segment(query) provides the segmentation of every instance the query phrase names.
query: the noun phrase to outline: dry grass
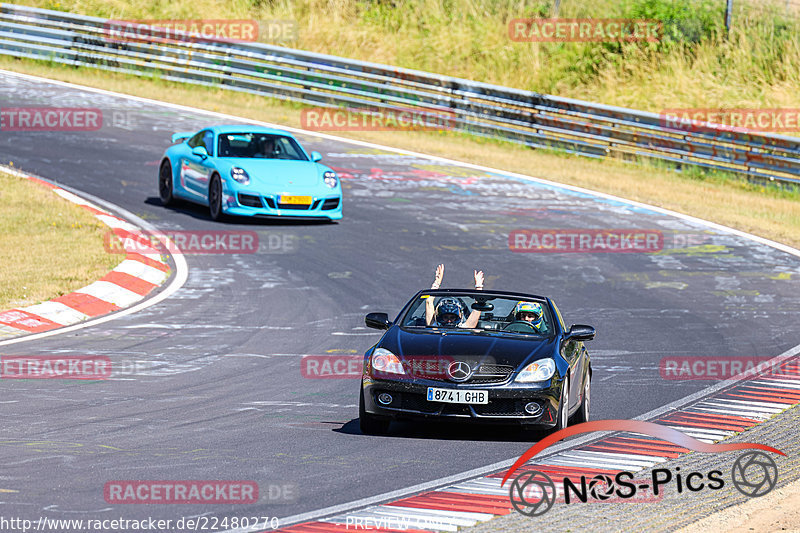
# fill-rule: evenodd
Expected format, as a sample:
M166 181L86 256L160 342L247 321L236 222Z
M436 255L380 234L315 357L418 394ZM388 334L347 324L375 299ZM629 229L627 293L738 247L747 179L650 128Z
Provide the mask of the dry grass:
M108 228L83 209L59 197L48 189L30 181L0 172L0 248L3 252L3 259L0 263L0 310L34 304L68 293L95 281L105 275L124 258L118 254L109 254L104 250L102 236Z
M613 161L599 161L532 150L513 144L482 140L455 133L403 132L342 132L340 136L368 141L501 169L580 186L663 207L723 224L800 248L800 194L773 190L729 179L699 178L665 170ZM46 65L0 58L0 68L8 69L179 104L193 103L195 107L300 128L300 109L260 97L227 91L180 85L85 69L57 68Z
M222 19L295 20L299 29L298 40L287 45L301 49L411 68L546 93L658 112L666 108L769 107L800 108L800 43L796 14L787 14L781 2L759 0L756 7L737 1L733 34L728 39L714 33L722 23L723 2L716 0L693 0L690 8L668 0L573 0L562 3L559 16L597 18L632 17L643 10L660 20L680 16L680 23L703 20L709 37L698 42L682 36L676 46L663 49L636 45L616 48L599 43L550 43L512 42L508 35L508 21L517 18L549 16L553 0L459 0L400 0L393 2L369 2L361 0L178 0L171 2L150 2L143 0L19 0L24 4L117 19Z

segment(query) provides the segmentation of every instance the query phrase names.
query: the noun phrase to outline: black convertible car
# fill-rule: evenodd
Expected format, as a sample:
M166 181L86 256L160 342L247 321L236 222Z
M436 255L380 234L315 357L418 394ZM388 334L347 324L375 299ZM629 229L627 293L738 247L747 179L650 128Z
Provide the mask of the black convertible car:
M365 354L360 396L360 427L364 434L381 434L387 432L392 419L427 418L520 424L530 427L561 429L567 426L571 416L575 422L589 421L591 361L583 342L594 338L595 330L590 326L574 325L567 329L557 307L551 299L522 293L449 289L420 291L404 307L393 323L386 313L369 313L365 320L367 326L388 331Z

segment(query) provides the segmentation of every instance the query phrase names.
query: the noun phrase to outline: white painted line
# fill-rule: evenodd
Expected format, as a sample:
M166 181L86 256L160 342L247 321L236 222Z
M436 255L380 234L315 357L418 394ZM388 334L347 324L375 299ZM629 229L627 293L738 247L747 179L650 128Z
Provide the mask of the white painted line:
M417 529L429 531L457 531L459 527L448 524L437 523L438 528L426 527L420 524L431 525L423 521L422 517L414 516L410 516L400 513L383 513L373 512L373 508L362 511L356 515L351 514L346 517L342 516L336 516L322 520L320 522L338 525L344 525L346 530L351 529L355 531L366 531L378 529L392 529L400 531L404 531L410 529Z
M589 469L594 468L608 470L628 470L645 468L647 466L652 466L652 464L642 466L626 462L621 462L604 459L595 461L590 464L585 458L575 458L560 454L558 457L551 458L545 463L529 463L526 465L534 469L537 465L548 466L563 466L583 468Z
M776 412L782 411L790 406L790 404L777 403L752 400L742 400L723 398L715 398L714 401L730 404L740 405L747 408L757 408L772 409Z
M141 231L138 227L123 220L117 217L109 215L95 215L95 217L102 221L106 225L112 228L116 228L123 229L128 231L137 233L141 233Z
M652 464L669 460L663 456L659 456L618 452L605 452L589 450L575 450L577 451L561 452L565 455L576 457L580 454L590 459L597 456L611 458L628 459L635 461L652 462Z
M711 406L719 408L724 408L730 411L729 414L736 415L741 412L747 412L771 415L778 411L773 408L766 408L759 406L745 405L723 402L722 400L714 398L710 398L697 404L697 407L702 407Z
M345 523L349 520L351 525L359 519L363 520L369 518L373 520L380 519L390 520L398 524L411 523L415 524L415 529L431 529L441 531L457 531L459 527L468 527L476 525L479 520L467 520L451 517L443 518L423 512L407 512L405 508L389 506L377 506L368 508L358 512L339 515L326 520L326 522ZM418 527L424 523L429 527Z
M719 431L714 431L702 428L698 428L681 426L667 426L687 434L690 431L695 434L703 435L708 438L712 438L716 441L720 441L726 438L740 432L736 431L731 431L727 432Z
M125 260L112 270L118 272L122 272L156 285L160 285L164 280L167 275L165 272L145 264L139 261L131 260Z
M706 428L694 426L670 425L668 421L666 426L677 430L682 431L690 430L703 433L707 433L711 435L723 435L725 439L726 437L731 436L741 432L738 430L730 430L722 429Z
M422 516L431 517L431 521L439 520L456 524L460 522L469 523L473 524L479 521L488 520L496 516L490 513L470 512L460 511L410 507L382 505L375 508L375 512L396 512L401 513L406 516Z
M10 337L17 336L21 334L27 332L24 330L18 329L4 324L0 324L0 338Z
M733 416L742 416L748 418L756 418L762 421L773 415L770 414L760 413L749 411L733 411L729 409L725 409L718 407L704 407L699 404L697 406L693 406L692 409L707 412L723 414Z
M565 451L560 454L560 458L573 459L577 461L582 461L587 469L599 464L608 464L621 465L628 469L635 467L639 468L650 467L660 462L664 462L663 460L659 461L653 460L639 460L630 458L630 456L622 454L615 454L615 457L605 457L585 455L586 452L579 452Z
M106 281L97 281L79 290L75 291L79 293L88 294L97 298L114 304L120 307L125 307L142 299L143 296L122 287L114 283Z
M764 384L764 385L777 388L796 389L800 389L800 382L796 381L779 379L768 381L758 381L754 383Z
M473 487L468 485L455 485L436 490L440 492L449 492L467 494L465 493L472 494L492 496L509 496L509 490L504 488Z
M698 440L702 442L709 443L716 443L719 439L712 438L705 434L696 433L688 431L684 431L685 434L693 437Z
M67 200L73 203L80 205L91 207L98 210L105 211L88 201L64 189L59 186L52 191Z
M89 316L74 309L62 303L53 301L47 301L42 303L22 308L21 309L27 312L40 316L58 324L63 325L73 324L88 319Z

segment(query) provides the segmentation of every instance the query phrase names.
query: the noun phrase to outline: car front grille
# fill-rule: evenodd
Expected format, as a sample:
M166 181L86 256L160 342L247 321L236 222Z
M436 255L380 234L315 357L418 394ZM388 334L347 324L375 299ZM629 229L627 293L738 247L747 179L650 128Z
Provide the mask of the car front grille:
M426 413L437 413L441 407L433 402L429 402L423 394L402 393L402 396L400 404L400 409L416 411Z
M310 206L307 204L290 204L278 203L277 206L279 209L290 210L308 210Z
M329 198L325 200L322 206L322 210L329 210L336 209L339 205L339 199L338 197L336 198Z
M514 367L503 365L481 364L466 383L497 383L506 381L514 370Z
M254 207L263 207L263 205L260 197L255 195L251 195L242 193L238 193L238 203L243 206Z
M433 359L420 362L412 360L410 366L410 372L412 376L416 378L440 381L452 382L447 372L447 369L451 361L449 359L440 361ZM481 364L467 381L463 382L469 384L477 384L500 383L506 381L513 372L515 367L505 365L485 364Z
M502 416L525 415L524 406L526 402L520 400L510 399L492 399L488 404L482 405L474 405L473 407L478 415L487 416Z

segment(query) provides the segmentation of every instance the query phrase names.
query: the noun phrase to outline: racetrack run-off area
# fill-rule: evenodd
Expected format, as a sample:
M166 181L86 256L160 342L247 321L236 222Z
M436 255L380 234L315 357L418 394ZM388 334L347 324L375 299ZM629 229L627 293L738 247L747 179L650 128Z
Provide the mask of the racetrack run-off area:
M73 193L39 178L5 167L5 172L33 182L87 211L108 228L104 236L107 244L106 248L111 249L110 243L116 247L122 261L102 278L80 289L34 305L17 307L0 312L0 340L31 334L49 332L114 312L140 301L169 278L170 267L161 250L151 247L142 247L125 250L124 241L144 238L142 229Z

